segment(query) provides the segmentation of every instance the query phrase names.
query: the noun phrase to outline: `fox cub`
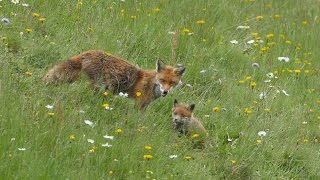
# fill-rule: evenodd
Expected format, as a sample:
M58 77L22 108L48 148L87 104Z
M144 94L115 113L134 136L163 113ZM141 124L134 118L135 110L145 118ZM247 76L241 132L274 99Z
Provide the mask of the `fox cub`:
M172 111L172 119L173 127L182 134L189 136L193 136L196 134L200 136L200 138L204 138L208 136L207 132L202 124L198 119L193 116L193 111L195 107L195 104L191 104L190 106L187 106L178 102L175 98L174 103Z
M181 79L185 71L185 66L173 67L165 64L160 60L157 61L156 66L156 70L143 70L125 60L99 50L90 50L70 58L66 61L57 64L50 69L42 80L47 83L72 82L76 80L80 77L81 72L84 72L90 80L95 88L101 87L101 85L107 90L115 94L121 93L127 93L129 98L135 99L137 107L142 110L146 108L152 101L162 96L166 96L171 90L179 84L181 84Z

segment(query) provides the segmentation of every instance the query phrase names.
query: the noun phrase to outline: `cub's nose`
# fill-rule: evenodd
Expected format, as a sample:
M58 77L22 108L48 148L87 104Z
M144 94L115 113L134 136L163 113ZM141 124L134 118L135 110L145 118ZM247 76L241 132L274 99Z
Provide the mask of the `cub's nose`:
M163 97L167 95L168 94L168 90L167 92L166 90L162 92L162 95Z

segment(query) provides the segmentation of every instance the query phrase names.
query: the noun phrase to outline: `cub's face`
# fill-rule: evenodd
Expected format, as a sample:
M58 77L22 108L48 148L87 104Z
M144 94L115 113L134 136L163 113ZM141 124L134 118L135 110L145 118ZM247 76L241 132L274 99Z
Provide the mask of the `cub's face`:
M156 83L160 86L161 96L165 96L175 87L180 84L181 84L181 79L185 70L185 67L181 66L176 68L166 65L160 60L158 60L157 65L157 70Z
M190 121L192 116L193 110L195 105L193 104L189 106L184 106L186 105L180 104L176 101L178 100L174 100L174 105L172 111L172 119L173 125L175 129L181 129L184 125Z

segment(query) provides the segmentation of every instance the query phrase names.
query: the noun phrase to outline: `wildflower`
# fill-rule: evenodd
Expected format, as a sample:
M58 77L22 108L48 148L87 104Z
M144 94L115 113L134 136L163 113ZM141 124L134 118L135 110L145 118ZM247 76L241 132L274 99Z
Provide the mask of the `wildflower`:
M258 134L261 138L261 136L266 136L268 134L264 131L259 131Z
M269 108L265 108L264 111L264 112L269 113L270 111L270 109Z
M134 20L138 17L135 16L130 16L131 19Z
M260 20L259 21L264 19L264 17L260 15L261 16L257 16L256 19L256 20Z
M207 72L205 71L207 70L201 70L200 73L202 73L202 74Z
M266 53L269 49L269 47L262 47L260 50L261 53Z
M106 140L107 139L113 140L114 138L114 136L110 136L107 135L103 136Z
M92 127L94 127L94 123L92 121L88 120L84 120L84 123Z
M250 29L250 26L239 26L235 29Z
M235 160L231 160L231 164L234 165L238 162Z
M250 108L245 108L244 111L246 114L251 114L252 113L252 109Z
M108 109L110 108L110 105L107 103L106 103L102 105L103 108Z
M185 28L181 31L186 34L191 32L190 31L188 28L187 28Z
M2 17L1 22L5 24L9 24L10 22L11 21L7 18L3 18Z
M20 1L18 0L12 0L10 1L14 4L19 4Z
M106 144L101 144L102 147L112 147L112 145L108 143L104 143Z
M128 93L124 93L120 92L119 95L121 97L128 97Z
M89 32L93 32L93 28L91 27L87 27L87 31Z
M19 151L25 151L27 149L25 148L18 148Z
M266 92L262 92L261 94L260 92L259 99L265 99L267 97L267 93Z
M45 107L48 109L53 109L53 105L46 105Z
M92 139L87 139L87 142L93 144L95 141Z
M111 169L108 173L109 176L112 176L113 175L113 171Z
M252 77L250 76L246 76L245 79L247 81L252 79Z
M104 96L108 96L109 94L106 90L103 94Z
M29 4L24 3L20 4L24 7L29 7Z
M269 73L268 73L265 75L269 78L274 78L274 74L271 72Z
M43 17L42 17L38 19L40 20L39 21L42 23L47 19Z
M115 130L116 131L114 132L119 134L123 132L124 131L120 128L119 128Z
M257 32L253 32L250 34L254 37L257 37L258 35L258 33Z
M220 107L215 107L211 110L214 112L220 112L221 111Z
M298 75L299 74L301 73L301 70L293 70L294 73Z
M152 10L156 13L159 13L160 12L160 8L156 8Z
M262 142L262 140L258 139L257 141L256 139L256 144L261 144Z
M73 134L72 133L69 137L69 138L71 141L75 141L76 139L75 135Z
M282 62L289 62L290 61L289 57L278 57L278 60Z
M247 44L252 44L256 41L254 40L251 40L247 41Z
M195 22L200 25L205 24L205 21L203 20L199 20Z
M187 161L188 160L192 159L192 157L188 155L184 157Z
M245 82L245 80L239 80L238 83L240 84L244 84Z
M32 72L25 72L25 75L30 76L34 75L33 74Z
M144 159L149 160L153 158L153 156L149 154L147 154L143 156Z
M56 113L50 112L47 114L51 117L53 117L55 114Z
M230 43L234 44L238 44L238 41L236 40L231 40Z
M267 36L266 37L270 39L273 38L274 38L274 34L270 33L272 34L267 34Z
M149 150L153 149L152 148L152 147L147 145L147 146L144 147L144 149Z
M170 155L169 157L170 159L174 159L178 157L178 155Z
M271 47L276 45L276 42L270 42L266 44L268 45L266 46Z
M32 13L32 16L35 17L40 17L40 14L38 13Z
M26 28L28 29L25 29L27 33L31 33L32 31L32 29L30 28Z
M99 147L93 146L89 151L89 153L94 153L98 148Z
M196 139L194 138L199 138L200 136L200 135L196 133L192 135L191 138Z
M140 92L136 92L136 96L139 97L143 94Z
M250 86L253 90L255 88L257 84L255 83L257 82L252 81L250 84Z
M286 40L285 43L285 44L290 45L292 42L290 40Z
M304 25L308 25L310 23L306 20L305 20L301 23Z

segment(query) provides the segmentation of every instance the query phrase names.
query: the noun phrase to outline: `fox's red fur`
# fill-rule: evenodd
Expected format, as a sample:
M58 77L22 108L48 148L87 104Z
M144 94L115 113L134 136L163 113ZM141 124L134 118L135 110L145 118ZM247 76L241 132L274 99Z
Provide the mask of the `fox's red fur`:
M174 67L164 64L162 61L158 60L156 70L143 70L128 62L120 58L98 50L90 50L69 58L67 61L56 64L52 69L50 69L43 79L47 83L72 82L76 80L80 77L81 72L84 72L89 78L94 86L94 87L98 87L102 85L109 91L115 94L122 92L123 93L128 93L128 96L136 100L136 105L141 109L145 109L149 103L158 98L165 95L181 82L181 78L185 70L184 66Z

